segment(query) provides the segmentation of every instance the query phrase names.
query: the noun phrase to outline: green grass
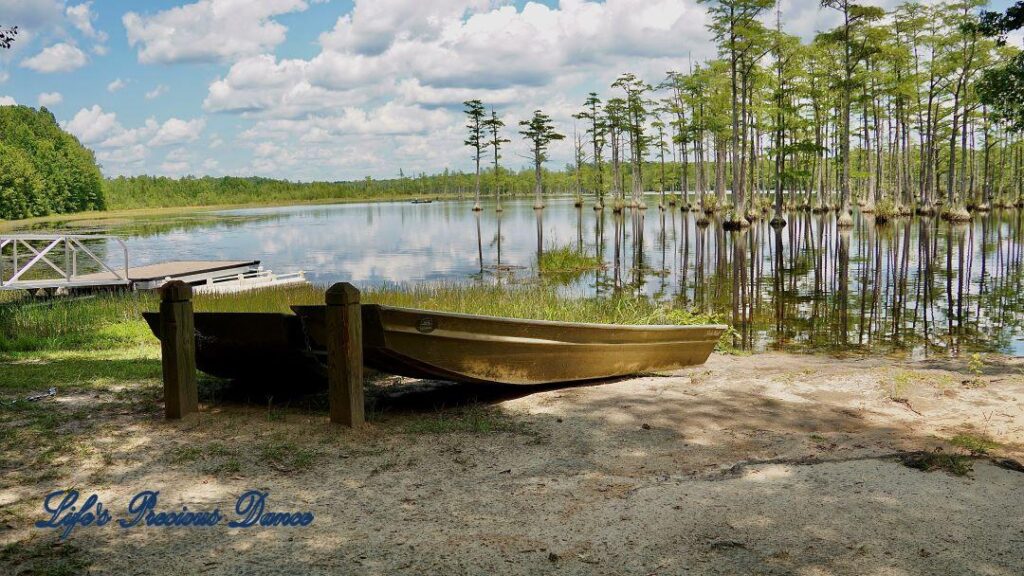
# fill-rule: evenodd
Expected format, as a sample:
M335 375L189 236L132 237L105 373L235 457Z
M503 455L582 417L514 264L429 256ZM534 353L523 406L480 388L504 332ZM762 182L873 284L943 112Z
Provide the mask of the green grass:
M569 246L552 246L545 249L539 258L538 267L541 274L552 274L560 276L568 275L575 276L590 271L600 269L603 265L599 258L587 254L582 250Z
M1000 447L1000 444L985 436L966 433L959 433L949 440L950 444L960 447L975 455L984 455Z
M363 301L388 305L515 318L561 321L622 324L627 325L654 324L686 325L718 322L718 317L676 308L647 299L627 295L598 298L573 298L560 294L556 288L545 285L531 284L504 286L486 285L463 286L442 283L422 286L389 286L364 292Z

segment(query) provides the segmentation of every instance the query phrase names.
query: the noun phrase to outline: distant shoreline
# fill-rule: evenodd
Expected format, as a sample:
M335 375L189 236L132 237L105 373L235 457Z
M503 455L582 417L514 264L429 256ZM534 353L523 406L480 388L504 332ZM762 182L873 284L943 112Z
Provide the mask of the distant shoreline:
M253 208L270 208L275 207L329 205L365 203L408 202L422 197L411 196L402 198L385 198L381 197L266 201L188 206L190 205L147 208L130 208L57 214L18 220L0 220L0 232L23 229L28 226L57 221L77 222L91 220L106 220L120 218L151 217L189 212L211 212L236 209ZM456 194L439 194L425 197L434 200L460 200ZM468 196L462 200L471 200Z

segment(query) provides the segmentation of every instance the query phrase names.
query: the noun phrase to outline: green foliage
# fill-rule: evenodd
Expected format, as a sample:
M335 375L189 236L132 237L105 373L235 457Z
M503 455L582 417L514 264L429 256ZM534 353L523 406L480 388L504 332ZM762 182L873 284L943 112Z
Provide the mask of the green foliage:
M970 357L968 363L968 368L975 377L980 377L982 374L984 366L984 362L980 354L981 353L973 353Z
M24 152L0 141L0 217L8 219L25 218L36 214L37 207L46 206L46 200L43 194L43 181Z
M1014 131L1024 130L1024 53L1020 53L1011 58L1005 65L991 68L984 71L978 86L978 92L982 102L991 107L995 116L1006 121Z
M531 119L520 121L519 125L524 128L518 132L531 143L535 163L539 170L540 164L547 160L547 148L552 141L561 140L566 136L555 131L551 117L539 110L535 110Z
M44 108L37 110L24 106L0 106L0 219L17 219L50 214L103 209L102 178L92 152L81 145L78 140L60 128L52 114Z

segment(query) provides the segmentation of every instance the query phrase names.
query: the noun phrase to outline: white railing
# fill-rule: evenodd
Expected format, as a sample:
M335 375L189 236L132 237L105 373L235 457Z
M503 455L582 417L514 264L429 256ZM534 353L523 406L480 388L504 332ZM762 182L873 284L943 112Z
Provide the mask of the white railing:
M303 271L286 274L275 274L268 270L259 269L245 273L226 275L209 278L202 284L197 285L193 288L196 293L221 294L228 294L263 288L275 287L298 284L303 284L307 282Z
M128 247L122 239L114 236L54 234L13 234L0 236L0 290L52 288L67 288L95 286L128 285L129 281L127 273L128 267ZM85 245L84 241L111 240L119 245L123 254L123 267L117 269L108 264ZM99 268L100 273L89 273L83 277L78 275L80 254L86 266ZM13 265L9 275L5 264L8 258ZM29 274L34 270L38 273L40 269L50 274Z

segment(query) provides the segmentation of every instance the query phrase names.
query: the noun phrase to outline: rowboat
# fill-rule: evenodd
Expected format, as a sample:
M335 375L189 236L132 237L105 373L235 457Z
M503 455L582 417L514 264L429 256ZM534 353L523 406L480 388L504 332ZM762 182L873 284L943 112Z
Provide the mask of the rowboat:
M364 364L381 371L406 376L472 383L492 383L527 385L604 379L650 372L671 370L704 363L727 327L723 325L680 326L628 326L513 319L372 305L363 305L362 310ZM326 338L326 306L294 306L293 310L301 319L313 352L322 352Z
M666 371L704 363L727 327L722 325L680 326L629 326L525 320L372 305L361 306L364 365L379 371L417 378L446 380L458 382L527 385L606 379L649 372ZM195 313L197 367L206 373L223 378L260 381L324 381L327 333L325 306L293 306L294 314L264 313ZM146 313L145 317L152 331L159 337L158 314Z

